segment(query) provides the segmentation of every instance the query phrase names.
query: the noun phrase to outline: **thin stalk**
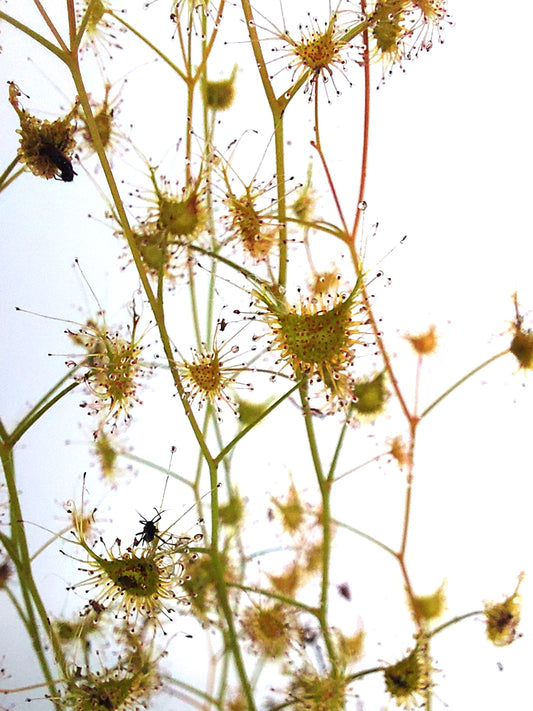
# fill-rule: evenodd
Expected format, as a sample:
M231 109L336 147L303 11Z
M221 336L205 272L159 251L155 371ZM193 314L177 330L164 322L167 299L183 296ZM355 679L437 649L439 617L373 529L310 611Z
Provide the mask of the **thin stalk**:
M0 191L4 189L13 179L13 175L7 183L6 180L11 172L20 161L20 156L16 155L14 159L10 162L6 169L4 170L0 176ZM18 174L24 170L22 168Z
M364 307L374 336L389 379L403 413L408 422L411 423L413 418L402 392L398 381L395 375L390 358L374 315L365 283L361 281L361 294ZM362 266L358 255L354 246L350 245L350 250L356 274L362 275Z
M25 417L13 431L10 436L5 429L2 434L5 442L15 443L19 439L18 432L20 428L24 427L25 420L29 418L35 418L36 413L48 402L50 397L68 380L71 379L74 373L83 366L83 364L79 364L67 372L50 390L46 392L30 410Z
M257 65L264 92L272 112L280 108L279 103L275 95L266 66L258 36L251 6L249 0L241 0L241 4L245 18L252 49Z
M249 0L241 0L242 7L254 56L256 61L264 92L271 111L274 128L274 142L275 148L277 201L279 232L279 260L278 285L285 287L287 282L287 222L285 174L285 152L283 115L287 102L281 103L276 97L266 67Z
M378 666L380 667L375 667L367 669L351 674L346 677L347 684L348 683L357 679L362 678L371 674L378 673L385 671L388 668L385 666Z
M287 267L288 263L287 242L287 220L286 197L285 154L284 126L283 121L283 113L279 110L273 113L276 169L276 179L278 220L279 234L279 263L278 284L285 288L287 281Z
M241 439L269 414L300 387L300 383L296 383L293 387L267 408L253 421L239 432L219 453L214 459L215 463L220 463L236 445Z
M483 615L485 611L481 610L478 610L456 616L435 628L428 635L429 637L433 637L448 628L464 620L474 616Z
M197 74L199 76L202 100L202 118L207 154L202 177L206 187L207 230L210 236L213 249L217 251L216 238L216 228L214 216L212 181L212 161L214 132L216 111L212 111L212 121L209 120L209 108L206 101L207 81L207 69L206 64L202 62L202 67L198 69ZM215 327L214 325L214 298L218 264L215 258L211 256L210 275L207 296L206 331L206 342L211 344ZM207 16L202 13L202 56L206 57L208 52L207 41ZM225 0L220 4L224 6Z
M169 471L168 467L161 466L134 454L131 452L126 450L117 452L118 455L135 462L145 465L186 485L192 488L194 485L186 478L174 472Z
M9 694L25 692L34 690L42 688L48 686L46 682L39 683L30 685L16 688L4 689L0 688L0 693L5 695ZM27 701L32 701L32 699L27 699ZM60 680L57 680L58 684Z
M60 400L79 385L79 383L74 381L38 409L34 408L14 430L10 437L10 442L14 443L18 441L38 420L43 415Z
M314 124L315 140L310 143L317 151L324 169L330 192L333 199L341 222L343 227L344 234L348 236L348 229L333 180L322 148L319 130L318 92L318 87L315 83L314 92Z
M191 312L197 347L200 350L202 346L202 339L198 309L198 301L196 295L194 268L190 261L188 261L187 267L189 279L189 293Z
M115 20L121 24L130 32L144 43L158 56L184 81L187 83L188 79L184 72L167 57L157 46L152 43L142 34L127 22L120 14L116 14L111 11L109 13Z
M69 63L64 51L59 48L41 35L30 28L4 12L0 11L0 19L4 20L31 38L54 54L63 61Z
M287 596L277 593L272 590L256 587L258 586L250 586L234 582L230 582L227 586L245 592L281 602L289 606L299 609L316 617L317 617L317 609L311 606Z
M58 31L54 24L46 12L40 1L41 0L33 0L33 1L42 17L53 35L57 41L64 53L68 53L68 48Z
M231 650L237 671L247 703L248 711L256 711L256 706L253 691L246 670L234 621L234 612L229 603L224 565L218 550L218 490L216 486L216 468L210 467L211 482L215 487L213 494L214 504L212 508L212 543L211 550L212 570L218 599L226 624L226 632L228 639L228 645Z
M214 23L214 28L208 41L202 41L202 58L193 77L193 80L195 84L200 76L205 73L207 62L218 34L218 29L221 21L226 0L221 0ZM206 16L204 12L202 19L203 28L206 30ZM205 37L207 33L206 31L202 34Z
M77 51L79 47L79 44L77 44L76 19L76 14L74 4L72 0L67 0L67 10L68 20L69 36L69 40L71 51ZM89 0L92 2L95 0Z
M89 18L94 6L99 0L89 0L82 18L76 32L75 36L70 38L71 48L73 50L79 48L84 34L86 30Z
M415 386L413 408L413 417L418 419L419 400L420 388L420 383L422 370L422 366L424 357L422 354L418 354L417 361L417 365L415 382Z
M321 495L322 558L320 604L316 615L319 621L323 638L331 664L335 669L337 660L337 654L330 635L330 630L327 619L328 615L328 600L331 556L332 536L330 497L331 491L331 482L325 478L320 458L312 417L307 400L308 390L308 385L305 379L299 389L309 447Z
M337 526L353 533L378 546L384 550L395 558L397 558L397 552L379 540L370 535L343 522L332 519L332 523Z
M16 482L12 448L1 446L0 452L9 498L11 537L11 541L17 551L11 558L16 568L25 609L25 614L21 619L26 626L36 655L45 680L52 696L58 699L58 694L45 652L45 648L41 640L38 623L34 613L37 612L41 623L52 645L57 663L65 674L66 668L63 652L51 625L33 578L30 559Z
M191 80L187 82L186 120L185 131L185 185L188 186L192 183L191 170L192 144L192 136L194 97L195 89L195 85ZM190 67L188 65L188 71L190 71Z
M450 394L470 378L490 364L510 352L508 348L492 356L482 363L470 371L451 386L433 401L421 414L419 418L421 420L427 416L432 410Z
M204 701L220 709L220 705L217 700L205 692L183 681L174 678L169 675L161 675L161 679L166 683L176 686L198 697Z
M361 166L356 213L354 223L351 234L351 240L354 245L357 236L360 220L364 210L364 201L366 186L369 145L370 123L370 99L371 95L370 76L369 41L368 30L366 26L362 33L364 49L363 51L364 83L364 111L363 128L362 151ZM366 6L366 1L362 0L361 5L361 12L365 14Z
M167 361L178 393L196 439L207 460L212 461L211 454L199 427L184 389L174 358L174 354L166 326L164 314L162 307L153 291L143 265L142 258L126 214L125 209L98 130L81 74L77 56L72 56L69 64L87 126L92 138L95 151L99 158L124 235L126 239L142 285L146 294L156 321Z
M22 607L17 599L11 590L9 586L5 585L2 589L5 591L10 601L14 607L20 619L25 627L29 637L31 638L32 633L30 623ZM46 681L43 685L47 685Z
M18 170L8 179L3 183L0 183L0 193L4 190L12 183L22 174L25 172L25 168L23 167Z
M331 463L328 471L327 478L328 482L338 481L339 477L335 478L335 472L337 467L338 461L342 448L347 431L348 427L348 421L344 421L337 443Z
M410 525L410 519L412 503L414 457L417 427L417 420L413 419L410 424L410 438L408 456L408 467L404 508L404 512L400 550L397 554L397 559L400 566L411 608L418 630L422 632L423 626L423 621L420 615L418 608L414 603L415 597L410 578L405 561L405 556Z

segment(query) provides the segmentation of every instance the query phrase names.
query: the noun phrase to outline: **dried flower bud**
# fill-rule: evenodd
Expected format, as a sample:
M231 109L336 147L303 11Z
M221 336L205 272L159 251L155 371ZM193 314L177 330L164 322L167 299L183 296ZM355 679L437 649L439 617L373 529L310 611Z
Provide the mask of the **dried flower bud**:
M359 415L372 418L380 414L384 409L387 396L387 391L385 387L385 372L383 371L369 380L357 381L352 385L352 391L355 398L353 405L354 411Z
M517 637L517 628L520 622L521 616L521 597L518 591L521 582L524 576L523 572L519 577L518 583L513 593L503 603L489 603L485 604L486 631L488 639L496 646L506 646L511 644Z
M427 621L435 619L441 616L445 608L446 600L444 590L444 581L436 591L431 594L424 596L415 596L412 602L415 617Z
M242 620L242 627L245 634L251 641L259 653L267 657L274 658L279 657L286 651L290 641L290 634L287 613L284 607L279 602L270 607L257 608L251 607L245 613Z
M303 523L305 514L304 508L294 483L291 480L288 496L285 502L272 497L272 501L275 505L280 513L283 527L286 531L292 534L299 530Z
M519 311L516 292L513 296L516 316L513 325L514 335L509 350L515 357L518 361L520 368L527 370L533 370L533 331L523 328L523 317Z
M242 523L244 516L244 501L237 491L232 491L228 501L224 504L220 505L219 510L219 515L221 523L226 526L238 526Z
M67 675L65 697L62 704L77 711L99 711L104 709L112 711L128 711L141 708L147 708L147 703L151 696L161 685L161 679L157 670L158 658L153 658L151 646L146 652L147 644L130 633L128 640L133 648L111 668L104 667L96 672L78 666Z
M112 445L110 437L103 431L100 432L95 442L95 446L101 465L101 467L104 478L111 479L113 476L114 469L117 458L117 452Z
M363 629L359 629L352 635L348 637L339 632L338 635L338 645L342 659L345 664L350 664L362 658L364 645L365 633Z
M432 325L426 332L415 335L407 335L406 338L408 340L415 351L420 356L426 356L432 354L436 349L438 341L438 337L436 333L436 326Z
M235 94L235 80L237 68L235 66L231 75L228 79L217 81L207 81L205 87L205 100L208 107L214 111L224 111L231 107Z
M15 83L9 81L9 101L19 116L20 127L17 131L20 135L20 142L18 153L20 160L25 163L33 174L48 179L57 178L70 183L76 174L72 167L71 158L75 145L74 135L75 127L72 122L77 114L78 106L76 102L70 112L63 117L52 122L38 119L20 107L18 98L22 93Z
M517 331L512 340L509 350L515 356L519 363L519 367L523 369L532 370L533 368L533 332L529 331Z
M307 173L307 178L306 182L302 187L297 197L291 206L291 209L298 220L305 222L311 220L316 200L312 186L312 165L309 165Z
M279 575L268 574L268 576L271 583L277 592L288 597L294 597L299 586L302 581L302 574L301 567L298 563L294 563Z
M321 677L316 671L306 668L296 673L291 684L291 696L296 699L296 703L291 702L291 707L297 711L343 711L346 706L346 689L348 682L344 675L337 673L332 673Z
M256 421L273 402L272 397L264 401L256 402L251 401L238 396L237 395L238 414L239 420L242 427L245 427Z
M405 466L408 462L408 453L406 445L402 437L398 435L392 439L389 443L390 449L390 453L396 461L400 467Z
M386 668L384 672L386 689L398 706L411 707L418 704L418 696L426 690L430 682L429 674L430 664L426 644L420 642L409 654L397 663Z

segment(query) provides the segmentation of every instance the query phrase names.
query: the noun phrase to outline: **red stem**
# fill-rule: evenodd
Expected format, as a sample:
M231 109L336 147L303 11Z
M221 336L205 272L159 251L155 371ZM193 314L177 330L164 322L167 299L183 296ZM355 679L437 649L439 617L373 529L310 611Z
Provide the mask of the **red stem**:
M369 141L370 115L370 74L369 41L368 31L366 28L363 32L364 53L363 51L364 75L364 112L363 141L358 201L354 224L351 235L351 240L354 244L356 238L363 209L364 198L366 187ZM365 13L366 7L366 1L362 0L361 5L362 12Z

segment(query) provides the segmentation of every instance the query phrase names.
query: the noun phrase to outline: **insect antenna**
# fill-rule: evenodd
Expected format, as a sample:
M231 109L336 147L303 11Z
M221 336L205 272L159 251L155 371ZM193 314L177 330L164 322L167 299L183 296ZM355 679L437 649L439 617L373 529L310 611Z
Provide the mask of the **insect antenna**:
M104 310L95 292L83 270L79 262L78 258L75 257L73 267L78 269L83 281L86 285L94 299L97 305L100 314L104 314Z
M162 508L168 483L173 457L177 450L176 446L172 445L168 467L167 475L165 480L160 507L160 511Z
M173 457L177 450L174 444L171 448L171 452L164 486L160 505L159 509L154 507L156 514L152 519L147 519L140 514L141 518L138 522L143 526L142 530L136 533L133 545L136 546L142 543L151 544L156 538L162 543L167 543L160 534L157 525L160 521L163 510L163 505L169 478Z

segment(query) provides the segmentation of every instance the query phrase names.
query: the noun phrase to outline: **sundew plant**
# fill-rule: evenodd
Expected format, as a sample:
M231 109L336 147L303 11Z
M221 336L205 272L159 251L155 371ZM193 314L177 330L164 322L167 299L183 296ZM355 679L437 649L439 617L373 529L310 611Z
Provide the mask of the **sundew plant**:
M529 503L533 309L526 227L513 227L524 185L504 164L513 151L529 168L530 146L520 102L512 107L513 68L500 77L501 47L492 46L491 107L505 106L500 133L484 144L484 125L468 118L480 96L469 66L455 73L454 92L439 67L460 65L461 10L445 0L235 0L129 0L8 0L0 4L2 277L2 395L0 403L0 707L111 711L159 709L332 711L401 708L526 708L529 700L528 567ZM477 38L502 30L494 19L476 18ZM481 199L475 188L500 160ZM527 46L527 17L516 30ZM489 230L502 224L498 244Z

